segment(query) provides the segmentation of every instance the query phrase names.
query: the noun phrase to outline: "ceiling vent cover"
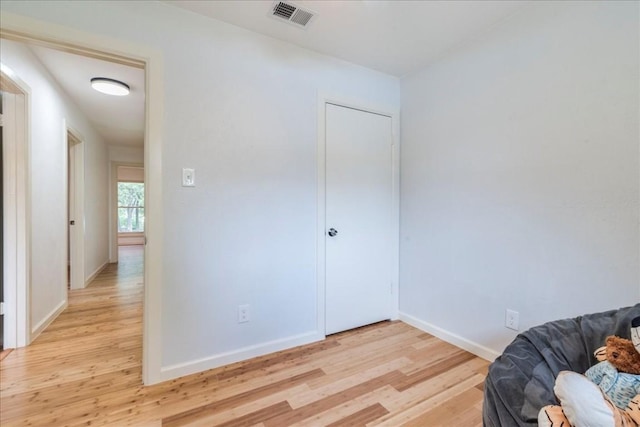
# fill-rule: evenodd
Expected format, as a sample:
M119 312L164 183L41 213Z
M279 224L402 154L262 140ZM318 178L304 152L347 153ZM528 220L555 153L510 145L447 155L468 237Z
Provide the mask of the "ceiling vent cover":
M275 1L271 11L271 16L284 20L299 27L305 28L311 22L315 15L313 12L301 8L289 2L279 1Z

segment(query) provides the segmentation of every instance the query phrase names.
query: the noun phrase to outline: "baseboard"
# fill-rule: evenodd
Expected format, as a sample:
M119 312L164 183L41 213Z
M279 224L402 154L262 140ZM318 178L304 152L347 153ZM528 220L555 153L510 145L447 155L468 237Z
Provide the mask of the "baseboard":
M453 333L410 315L400 312L400 320L408 324L435 336L440 339L463 349L488 361L493 362L501 353Z
M106 268L109 263L109 259L100 266L85 280L84 287L87 287L102 271Z
M208 357L184 363L163 367L161 368L160 381L165 381L215 368L229 364L272 353L283 350L289 349L297 346L304 345L323 340L326 337L316 331L242 348L234 351L218 354Z
M32 329L30 340L29 342L32 343L52 322L66 309L68 302L66 298Z

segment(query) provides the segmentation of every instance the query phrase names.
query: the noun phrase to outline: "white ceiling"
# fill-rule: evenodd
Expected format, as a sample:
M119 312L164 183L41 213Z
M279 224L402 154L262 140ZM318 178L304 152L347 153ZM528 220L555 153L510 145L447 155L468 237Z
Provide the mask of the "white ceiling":
M246 0L242 1L222 0L173 0L166 3L239 26L325 54L399 77L418 71L434 61L446 51L475 37L499 21L511 15L530 1L487 0L483 1L448 1L318 0L298 0L291 3L315 12L316 16L305 30L271 17L272 0ZM89 119L108 144L128 146L144 146L144 70L33 45L33 51L62 87ZM106 77L126 82L131 88L131 95L124 97L114 97L95 92L90 85L91 77Z
M54 77L62 88L91 122L107 143L111 145L134 146L143 146L144 140L145 77L144 70L123 65L38 46L30 46L34 53ZM119 97L102 94L92 89L89 81L94 77L106 77L122 81L130 86L132 92L127 96Z
M274 3L272 0L165 0L166 3L226 22L325 54L399 77L418 71L435 60L446 51L473 38L501 20L511 15L530 1L492 0L405 1L361 0L293 0L289 2L318 14L307 28L300 28L270 16L270 11Z

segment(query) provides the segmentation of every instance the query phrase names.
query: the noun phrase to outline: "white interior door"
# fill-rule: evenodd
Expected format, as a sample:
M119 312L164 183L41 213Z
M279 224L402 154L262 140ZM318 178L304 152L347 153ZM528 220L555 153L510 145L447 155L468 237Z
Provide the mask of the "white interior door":
M392 202L393 198L392 179L392 122L391 117L326 103L326 229L325 327L328 334L350 329L390 318L392 314Z

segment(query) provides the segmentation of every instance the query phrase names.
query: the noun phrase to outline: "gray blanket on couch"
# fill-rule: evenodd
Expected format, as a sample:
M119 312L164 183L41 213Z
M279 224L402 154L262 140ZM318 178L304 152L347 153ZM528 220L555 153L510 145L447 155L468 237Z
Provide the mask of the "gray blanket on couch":
M485 427L537 426L537 416L541 407L550 404L558 404L553 389L556 376L562 369L583 373L597 362L593 356L593 351L603 345L607 336L614 335L630 339L630 325L633 318L640 315L640 303L634 306L606 312L586 315L571 319L558 320L535 327L518 335L499 358L490 365L488 374L485 382L483 416L483 423Z

